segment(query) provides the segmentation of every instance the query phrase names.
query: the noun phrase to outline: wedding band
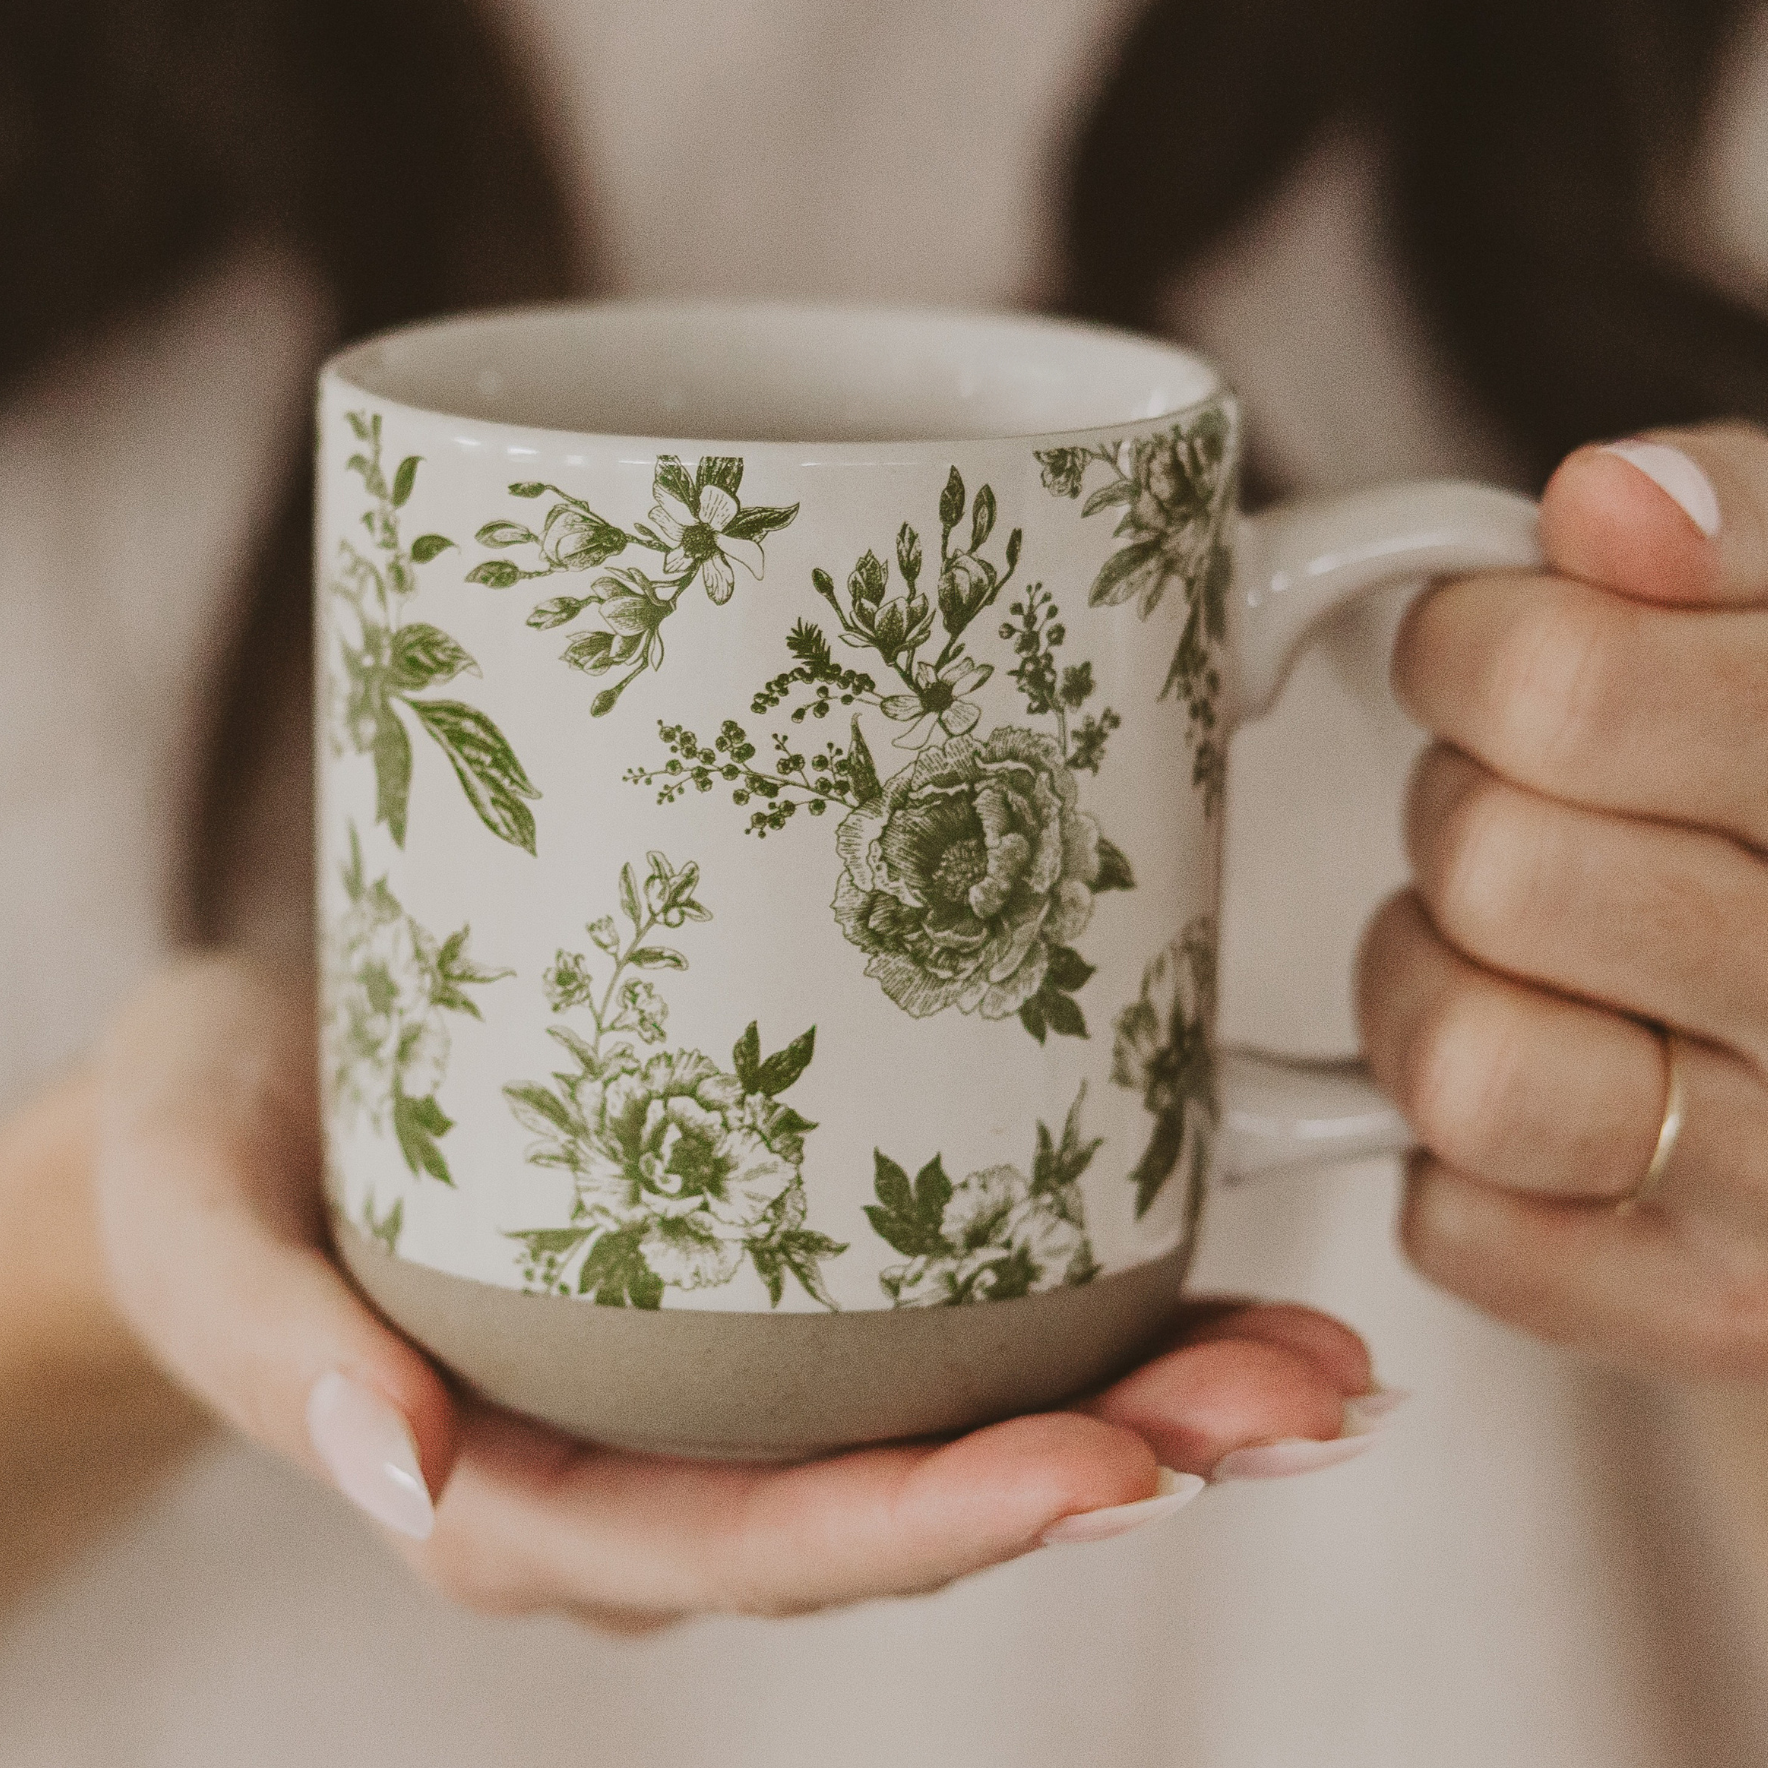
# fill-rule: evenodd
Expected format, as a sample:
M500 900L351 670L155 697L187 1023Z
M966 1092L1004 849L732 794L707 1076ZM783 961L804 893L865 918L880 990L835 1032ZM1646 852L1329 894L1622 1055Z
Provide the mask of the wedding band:
M1684 1118L1684 1085L1679 1042L1674 1032L1660 1027L1666 1074L1665 1104L1655 1147L1642 1180L1616 1204L1619 1211L1628 1212L1649 1202L1660 1185L1679 1138Z

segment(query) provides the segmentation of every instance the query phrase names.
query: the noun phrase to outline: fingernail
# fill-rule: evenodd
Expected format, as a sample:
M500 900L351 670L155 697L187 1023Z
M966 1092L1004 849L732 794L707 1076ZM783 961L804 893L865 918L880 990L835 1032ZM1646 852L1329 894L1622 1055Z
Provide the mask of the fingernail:
M1328 1440L1290 1439L1233 1450L1221 1459L1211 1471L1210 1482L1217 1484L1238 1480L1281 1478L1313 1472L1346 1462L1366 1452L1377 1439L1371 1434L1359 1434Z
M1640 440L1629 440L1606 445L1603 450L1627 461L1651 479L1679 505L1704 536L1712 538L1718 534L1722 522L1716 490L1706 472L1687 453L1665 444Z
M334 1371L323 1375L312 1388L306 1410L310 1441L341 1491L376 1521L411 1538L425 1540L432 1533L435 1512L421 1472L414 1439L405 1418L377 1392Z
M1410 1397L1409 1391L1401 1389L1379 1388L1372 1392L1350 1398L1344 1405L1343 1435L1360 1435L1381 1427Z
M1040 1537L1042 1545L1072 1544L1101 1541L1133 1530L1172 1514L1189 1503L1205 1488L1206 1482L1198 1476L1159 1468L1156 1494L1148 1499L1068 1516L1051 1525Z

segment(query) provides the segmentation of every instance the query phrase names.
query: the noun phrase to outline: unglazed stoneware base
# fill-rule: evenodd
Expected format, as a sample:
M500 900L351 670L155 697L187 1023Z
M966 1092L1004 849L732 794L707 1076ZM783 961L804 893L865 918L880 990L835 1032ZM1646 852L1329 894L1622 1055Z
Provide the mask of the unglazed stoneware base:
M731 1459L795 1459L869 1442L951 1433L1048 1406L1100 1384L1134 1363L1179 1309L1189 1248L1087 1285L977 1306L782 1314L613 1308L574 1298L529 1294L450 1275L389 1256L345 1220L336 1222L337 1248L356 1281L392 1320L484 1397L585 1438L625 1449Z

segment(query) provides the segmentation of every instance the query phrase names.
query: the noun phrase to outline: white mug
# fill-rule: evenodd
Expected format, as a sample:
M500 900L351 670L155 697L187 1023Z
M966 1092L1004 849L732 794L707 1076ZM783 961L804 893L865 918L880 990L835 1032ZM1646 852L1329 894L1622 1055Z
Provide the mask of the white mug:
M386 1312L485 1395L604 1441L687 1452L781 1455L960 1427L1069 1395L1124 1367L1173 1317L1213 1177L1403 1147L1405 1128L1359 1073L1214 1048L1216 938L1226 738L1269 705L1298 649L1325 615L1380 585L1538 562L1533 505L1489 487L1422 484L1240 516L1236 405L1213 366L1165 343L1045 319L808 307L629 303L443 320L353 347L321 378L318 632L320 901L328 1180L341 1254Z

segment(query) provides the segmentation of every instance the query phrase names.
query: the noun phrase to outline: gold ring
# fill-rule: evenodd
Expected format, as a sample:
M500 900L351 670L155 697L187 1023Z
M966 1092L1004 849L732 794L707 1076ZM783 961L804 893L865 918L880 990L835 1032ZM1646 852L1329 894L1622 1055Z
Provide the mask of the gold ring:
M1659 1187L1679 1139L1684 1119L1684 1082L1679 1039L1669 1028L1659 1028L1665 1060L1666 1080L1664 1108L1655 1147L1644 1175L1632 1191L1619 1200L1616 1208L1621 1212L1630 1212L1649 1202Z

